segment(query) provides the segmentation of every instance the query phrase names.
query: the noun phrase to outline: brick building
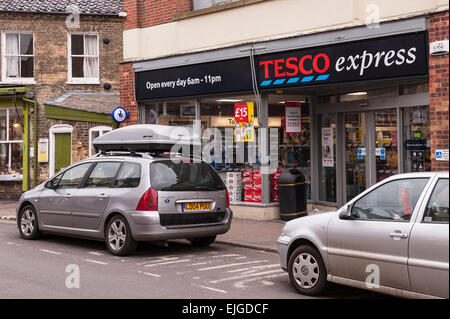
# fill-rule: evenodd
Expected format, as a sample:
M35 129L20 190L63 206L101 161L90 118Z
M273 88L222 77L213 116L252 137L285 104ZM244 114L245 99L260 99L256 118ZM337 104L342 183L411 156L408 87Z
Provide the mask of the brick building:
M278 129L278 153L279 167L296 167L305 175L309 209L341 205L375 183L393 174L406 172L448 170L449 129L448 78L449 63L448 46L448 1L398 1L388 4L384 1L352 1L232 0L228 1L192 0L146 1L123 1L127 15L124 24L124 59L120 67L121 104L132 114L127 123L156 123L174 125L192 125L201 134L211 127L222 131L235 126L234 104L238 102L255 102L255 127ZM234 203L234 211L241 217L271 218L279 215L270 175L264 175L259 203L242 198ZM244 164L230 163L216 167L225 180L227 171L258 171L262 166L258 159L249 161ZM290 107L300 107L299 132L286 132L286 110ZM448 50L431 54L429 47L437 42ZM196 111L190 117L183 112L190 107ZM189 78L191 85L183 85Z
M0 31L1 35L0 50L0 192L2 199L17 198L21 192L38 184L62 168L91 154L90 140L113 128L114 124L110 116L112 109L119 104L119 64L122 59L123 4L121 0L43 1L22 1L2 0L0 4Z
M128 123L157 123L175 125L191 125L202 134L206 128L226 129L235 125L234 104L238 102L256 102L255 127L278 129L279 167L296 167L304 174L307 186L308 209L323 206L339 206L375 183L393 174L407 172L448 170L449 129L448 78L448 1L398 1L388 4L384 1L340 1L242 0L238 1L175 0L171 1L125 1L124 6L128 14L124 26L124 59L121 65L121 103L132 115ZM269 175L264 175L261 200L258 204L241 198L233 204L237 216L268 218L278 216ZM286 109L301 106L300 133L286 133ZM257 159L244 165L229 164L216 167L224 179L228 171L258 170L261 166ZM431 44L446 47L443 52L430 53ZM183 116L183 110L190 106L195 109L195 116ZM177 86L189 77L194 85Z

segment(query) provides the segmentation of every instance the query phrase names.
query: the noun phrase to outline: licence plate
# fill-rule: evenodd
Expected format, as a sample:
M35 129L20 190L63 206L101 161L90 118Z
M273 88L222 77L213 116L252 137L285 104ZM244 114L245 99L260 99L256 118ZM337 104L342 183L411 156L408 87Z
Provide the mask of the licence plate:
M196 202L198 203L192 202L194 203L185 203L184 206L184 211L197 211L210 210L210 203L202 203Z

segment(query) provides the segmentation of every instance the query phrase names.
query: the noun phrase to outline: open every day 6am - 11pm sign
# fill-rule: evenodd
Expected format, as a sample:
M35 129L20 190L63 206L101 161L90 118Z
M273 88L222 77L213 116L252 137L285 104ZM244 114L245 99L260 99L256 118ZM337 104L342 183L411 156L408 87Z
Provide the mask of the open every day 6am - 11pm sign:
M319 47L314 47L259 55L255 56L256 81L260 90L271 90L281 88L311 86L327 84L338 84L391 78L425 76L428 74L427 44L425 32L424 32L342 43ZM249 57L232 59L143 71L135 73L136 97L137 102L169 98L198 96L238 92L248 92L253 90L251 66Z

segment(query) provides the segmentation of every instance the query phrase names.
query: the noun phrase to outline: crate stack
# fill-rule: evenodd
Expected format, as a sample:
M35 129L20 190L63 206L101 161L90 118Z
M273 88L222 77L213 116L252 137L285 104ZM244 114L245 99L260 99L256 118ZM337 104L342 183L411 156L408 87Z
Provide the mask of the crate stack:
M262 203L262 176L261 171L243 171L244 194L244 198L245 202L253 202Z
M228 172L226 176L226 184L227 190L229 195L230 203L236 203L242 201L242 176L240 172Z
M282 172L281 170L275 172L270 175L271 189L271 202L279 202L279 178Z

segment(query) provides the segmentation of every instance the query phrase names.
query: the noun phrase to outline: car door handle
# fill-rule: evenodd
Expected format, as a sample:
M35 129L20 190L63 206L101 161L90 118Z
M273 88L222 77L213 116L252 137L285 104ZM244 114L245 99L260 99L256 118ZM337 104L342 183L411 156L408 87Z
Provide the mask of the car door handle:
M390 233L390 237L399 238L407 238L408 236L408 234L401 232L392 232L394 233Z
M103 193L97 196L97 197L101 199L108 197L107 196L107 195Z
M64 196L64 198L71 198L72 197L70 193L66 193Z

